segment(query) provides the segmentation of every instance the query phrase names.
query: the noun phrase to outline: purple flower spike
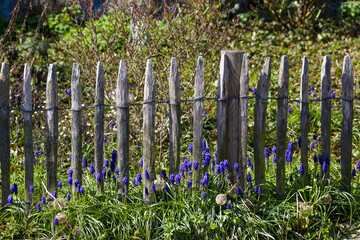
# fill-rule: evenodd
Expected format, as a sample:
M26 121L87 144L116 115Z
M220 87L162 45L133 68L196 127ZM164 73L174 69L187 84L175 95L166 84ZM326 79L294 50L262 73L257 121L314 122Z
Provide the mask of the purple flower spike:
M232 207L231 206L231 205L230 201L229 201L226 207L229 211Z
M300 163L299 172L302 177L304 174L304 168L303 163Z
M54 225L58 225L58 219L55 217L53 221Z
M66 198L69 202L71 199L71 197L69 193L66 195Z
M253 90L253 94L256 95L256 91L257 93L256 88L254 85Z
M94 174L95 170L93 165L91 165L90 168L90 174Z
M203 192L202 197L202 198L206 199L204 198L207 198L206 192Z
M69 97L71 97L71 90L69 89L67 89L66 92Z
M191 155L193 152L193 148L192 144L189 144L188 146L188 150L190 153Z

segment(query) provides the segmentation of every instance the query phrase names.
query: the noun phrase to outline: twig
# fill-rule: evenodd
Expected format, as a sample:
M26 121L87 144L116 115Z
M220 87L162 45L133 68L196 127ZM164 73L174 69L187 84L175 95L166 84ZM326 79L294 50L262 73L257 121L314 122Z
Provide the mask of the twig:
M63 210L59 202L55 197L55 196L52 195L47 189L44 183L42 181L42 184L45 190L55 201L58 205L61 211L62 213L63 211Z

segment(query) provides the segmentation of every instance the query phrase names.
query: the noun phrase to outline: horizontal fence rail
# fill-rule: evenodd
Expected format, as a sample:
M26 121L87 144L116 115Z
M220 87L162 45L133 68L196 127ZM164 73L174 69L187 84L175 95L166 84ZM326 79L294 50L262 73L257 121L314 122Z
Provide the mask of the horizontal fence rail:
M217 101L217 161L228 160L232 183L237 184L243 192L246 188L248 132L248 108L249 100L255 100L254 125L255 188L271 191L265 188L266 179L265 174L266 164L264 152L265 144L266 111L269 99L277 101L276 188L279 199L285 196L285 163L288 152L285 148L287 131L287 114L289 103L296 102L301 104L300 117L301 133L300 162L303 172L300 185L305 186L309 184L308 149L308 136L310 120L309 103L321 102L321 155L324 159L323 170L325 179L329 177L330 163L331 100L342 100L343 119L341 125L341 167L343 190L350 191L351 186L353 101L360 98L353 96L354 80L351 60L349 56L344 57L342 80L342 96L336 97L331 94L331 63L329 57L324 57L321 73L321 98L309 100L309 68L307 58L303 58L299 99L290 99L288 91L289 87L289 64L287 56L281 57L280 72L278 82L278 97L268 97L271 75L271 59L267 58L261 72L254 97L249 95L249 75L247 55L243 52L226 50L221 52L218 92L216 97L204 97L204 61L202 57L198 57L196 70L194 99L181 99L179 73L176 58L172 58L169 77L169 101L156 101L155 77L151 59L147 61L145 75L144 102L130 103L126 65L124 61L120 61L116 90L116 104L104 104L104 88L105 80L102 64L98 62L96 74L95 105L81 107L81 86L79 65L74 62L71 80L71 107L58 107L58 85L55 67L52 63L49 67L46 90L46 108L32 108L30 67L26 63L24 70L24 106L16 108L9 105L9 95L10 77L7 63L2 63L0 78L0 138L2 142L0 150L2 189L2 206L6 205L10 186L10 111L19 111L24 113L25 159L25 196L26 210L29 211L32 200L32 194L28 189L33 185L34 171L33 164L32 113L44 111L46 115L47 187L50 192L57 191L57 178L58 111L72 111L71 136L72 159L71 166L74 171L73 178L78 180L81 186L82 178L81 162L82 158L82 134L81 130L82 110L95 108L94 125L95 176L97 180L97 190L100 194L104 189L102 174L104 155L103 143L104 133L104 107L116 107L117 136L118 198L127 193L127 186L123 184L125 178L129 179L129 106L143 106L143 171L144 181L143 190L144 200L149 203L154 202L155 196L150 190L155 179L155 116L156 104L169 104L170 151L169 174L175 174L180 164L181 114L181 103L193 103L193 148L194 160L200 164L196 177L200 178L200 174L206 171L210 164L207 157L202 155L202 134L203 130L202 115L204 101ZM77 188L73 187L73 194L77 194ZM234 165L238 164L239 168L235 170Z

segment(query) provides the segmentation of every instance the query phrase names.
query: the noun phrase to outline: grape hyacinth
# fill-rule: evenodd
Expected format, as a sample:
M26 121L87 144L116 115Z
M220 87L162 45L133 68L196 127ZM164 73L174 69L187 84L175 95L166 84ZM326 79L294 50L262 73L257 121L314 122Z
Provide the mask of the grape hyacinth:
M36 209L39 213L41 210L41 208L40 203L37 203L36 205Z
M193 152L193 148L192 144L189 144L188 146L188 150L190 153L191 155Z
M83 186L80 186L80 190L79 190L81 195L85 195L84 194L85 191Z
M351 173L351 174L354 178L356 176L356 172L355 168L354 168Z
M239 165L240 164L236 163L234 165L234 171L237 172L239 171Z
M76 188L79 184L79 180L77 179L75 179L74 184Z
M231 205L230 201L229 201L226 207L229 211L232 207L231 206Z
M315 153L313 157L314 163L315 164L316 164L318 160L317 157L317 155Z
M54 225L58 225L58 219L55 217L53 221Z
M169 180L171 185L173 185L175 181L175 175L174 174L170 174Z
M314 149L315 145L314 147L314 142L311 142L310 144L310 148L313 149Z
M247 177L247 181L250 182L252 181L252 178L250 172L248 172Z
M303 163L300 163L299 172L302 177L304 174L304 168Z
M139 165L141 168L143 165L143 160L144 159L140 158Z
M323 165L323 159L321 155L318 155L318 160L320 165Z
M70 194L67 194L67 200L70 201L71 199L71 198Z
M71 178L73 174L73 170L71 169L69 169L68 173Z
M256 95L256 87L254 85L253 90L253 94Z
M269 159L270 154L268 149L266 146L264 152L264 153L266 160L270 160Z
M298 145L300 149L301 147L301 136L299 136L298 141Z
M109 166L109 161L106 159L104 159L104 166L107 167Z
M120 169L118 168L115 169L115 174L119 175L120 173Z
M198 169L198 163L199 162L195 161L193 163L194 170L197 171Z
M111 157L113 161L116 161L117 157L117 154L115 150L113 150L111 154Z
M73 182L73 181L72 177L69 176L67 180L68 181L68 185L71 186L72 186Z
M85 156L83 158L83 167L86 168L87 168L88 164L88 162Z
M187 183L189 190L192 188L192 182L190 177L187 181Z
M204 198L207 198L206 192L203 192L202 197L202 198L206 199Z
M14 188L14 192L16 196L18 193L18 188L16 183L14 183L13 186Z
M150 176L147 169L145 169L145 178L146 180L150 180Z
M106 177L106 173L107 173L105 168L103 168L101 172L102 179L105 179Z
M218 183L219 188L223 187L222 186L222 182L220 180Z
M95 176L98 184L102 183L101 182L101 177L100 173L96 173Z
M7 199L7 203L10 205L14 204L13 203L13 199L12 195L9 195Z
M205 151L207 146L206 141L204 138L202 141L202 151L206 152Z
M90 174L94 174L95 170L93 165L91 165L89 169L90 169Z
M127 187L128 185L128 178L129 177L125 176L123 178L123 183L124 187Z
M181 175L179 174L178 173L175 177L175 182L176 184L180 184L181 179Z
M356 165L356 168L359 172L360 170L360 161L358 161Z
M151 187L151 191L155 193L156 192L156 188L154 182L152 182Z

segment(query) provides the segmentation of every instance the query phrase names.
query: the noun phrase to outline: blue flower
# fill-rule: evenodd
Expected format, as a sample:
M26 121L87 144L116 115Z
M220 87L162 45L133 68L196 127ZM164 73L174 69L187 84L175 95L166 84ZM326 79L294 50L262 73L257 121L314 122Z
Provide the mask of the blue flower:
M240 180L240 176L242 175L238 174L236 176L237 181L238 180Z
M230 174L227 174L226 177L226 179L230 181Z
M190 177L187 181L188 188L191 189L192 186L192 182Z
M231 205L230 201L229 201L226 207L229 211L232 207L231 206Z
M145 178L146 180L150 180L150 176L147 169L145 169Z
M205 153L205 162L204 166L206 167L210 165L211 157L210 153Z
M313 86L311 86L311 91L314 91L315 87Z
M114 128L115 124L116 123L112 120L110 123L110 127L113 128Z
M318 160L320 165L323 165L323 159L321 155L318 155Z
M13 194L14 192L14 186L10 186L10 194Z
M316 139L317 143L318 142L320 141L320 137L318 136Z
M94 174L95 170L93 165L91 165L90 168L90 174Z
M55 217L53 221L54 225L58 225L58 219Z
M176 9L175 6L172 6L171 8L171 12L174 13Z
M253 94L256 95L256 87L254 85L253 90Z
M105 179L106 178L106 174L107 172L105 168L103 168L101 172L102 178Z
M73 170L71 169L69 169L68 173L71 178L73 174Z
M249 169L253 170L253 165L249 157L247 157L247 165L251 168Z
M316 164L318 160L317 157L317 155L315 153L313 157L314 163L315 164Z
M171 185L173 185L175 181L175 175L174 174L170 174L169 180Z
M166 192L170 191L169 190L168 186L166 185L165 184L164 191Z
M181 175L179 174L178 173L175 177L175 182L176 184L180 184L181 180Z
M329 166L330 164L330 159L326 154L325 159L325 164Z
M205 151L207 146L206 141L204 138L202 141L202 151L206 152Z
M123 178L123 184L126 188L128 185L128 178L129 177L125 176Z
M43 155L43 149L40 150L40 155Z
M66 92L69 97L71 97L71 90L69 89L67 89Z
M144 159L140 158L139 165L141 168L143 165L143 160Z
M120 172L119 168L116 168L115 170L115 174L119 175L120 173Z
M288 111L289 115L290 114L292 113L292 109L291 106L289 106Z
M248 188L251 189L252 189L253 185L252 186L252 182L249 182L249 184Z
M11 205L13 204L13 199L12 195L9 195L7 199L8 204Z
M145 196L146 198L149 194L148 190L145 186Z
M300 149L301 147L301 135L298 139L298 145Z
M115 169L115 162L113 159L110 163L110 169L113 173Z
M220 180L218 183L219 188L223 187L222 186L222 182Z
M117 154L115 150L113 150L111 154L111 157L114 162L116 162L117 156Z
M274 147L276 146L272 147L272 153L274 153L275 155L276 151L276 147Z
M71 186L72 186L73 182L73 181L72 177L69 176L67 180L68 181L68 185Z
M356 165L356 168L359 172L360 170L360 161L358 161Z
M84 191L85 191L83 186L80 186L80 194L83 195L84 195Z
M203 192L202 197L202 198L206 199L204 198L207 198L206 192Z
M45 205L46 204L46 200L45 196L42 196L41 199L42 204Z
M266 160L270 159L269 158L269 154L270 155L269 151L267 147L266 146L264 152Z
M39 151L37 150L35 150L35 156L39 156Z
M138 173L137 174L137 185L141 184L142 178L142 176L140 172Z
M273 163L276 163L277 157L276 159L276 154L274 154L272 159Z
M310 144L310 148L313 149L314 149L314 142L311 142Z
M166 170L161 170L161 176L165 181L167 178Z
M333 91L331 94L331 98L335 99L333 98L335 98L335 93Z
M37 211L40 212L41 210L41 208L40 203L37 203L36 206Z
M327 172L327 168L328 169L326 164L323 164L323 174L324 174Z
M79 180L77 179L75 179L74 184L76 188L79 184Z
M71 198L70 194L67 194L67 200L70 201L71 199Z
M111 174L112 174L110 169L107 173L108 178L110 179L111 178Z
M195 161L193 163L194 170L197 171L198 169L198 163L199 162Z
M71 163L72 160L72 154L70 154L69 159Z
M224 160L223 165L224 163L223 167L224 165L223 169L224 171L228 169L229 167L229 161L228 160Z
M34 186L32 185L30 185L29 188L30 193L34 193Z
M192 144L189 144L188 146L188 150L190 153L191 155L193 152L193 148Z
M299 102L296 102L296 107L299 107Z
M356 176L356 172L355 168L354 168L351 173L351 174L354 178Z
M101 177L100 173L96 173L95 176L98 184L102 183L101 182Z
M252 178L250 172L248 172L247 177L247 181L250 182L252 181Z
M83 165L85 169L88 165L88 162L85 156L83 158Z
M103 140L103 142L106 143L106 137L104 135Z
M109 166L109 161L106 159L104 159L104 166L107 167Z
M299 172L302 177L304 174L304 168L303 163L300 163Z
M220 165L217 165L215 166L216 170L216 174L219 175L220 175L222 171L221 172L221 168Z
M291 152L293 152L294 148L294 146L293 142L289 142L288 146L288 150Z
M14 183L13 186L14 188L14 192L16 196L18 193L18 188L16 183Z
M151 187L151 191L155 193L156 192L156 188L154 182L152 182Z
M237 172L239 171L239 165L240 164L236 163L234 165L234 171Z

